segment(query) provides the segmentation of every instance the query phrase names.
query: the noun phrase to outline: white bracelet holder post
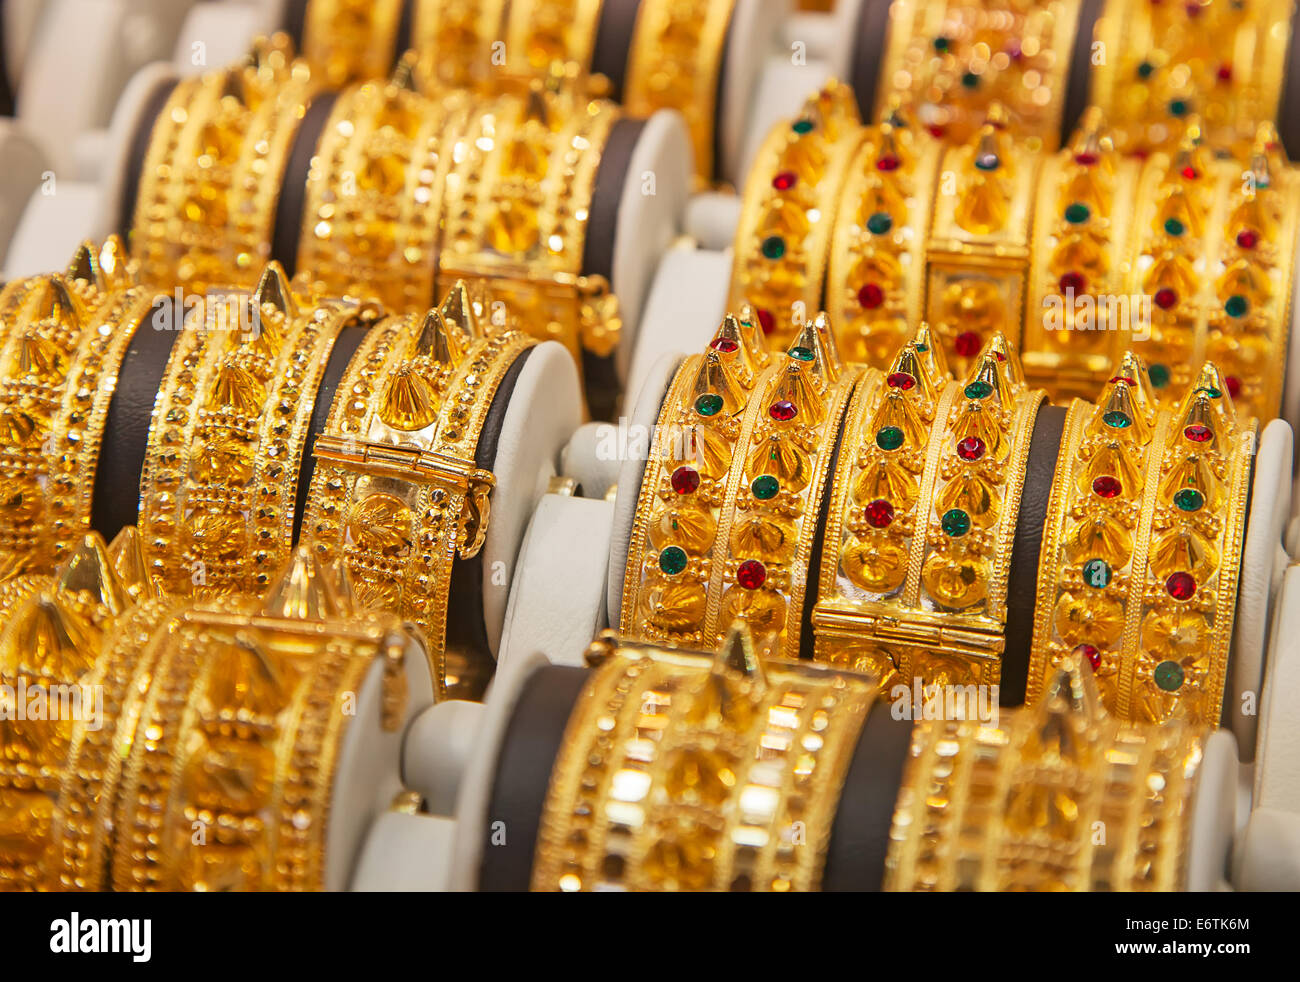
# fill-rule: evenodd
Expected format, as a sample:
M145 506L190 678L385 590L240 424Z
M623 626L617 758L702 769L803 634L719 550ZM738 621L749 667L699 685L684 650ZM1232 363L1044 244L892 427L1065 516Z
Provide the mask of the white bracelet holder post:
M5 269L4 260L10 244L15 236L25 210L32 195L39 193L43 182L47 181L53 174L40 147L24 130L20 124L11 119L0 119L0 173L5 176L0 185L0 269Z

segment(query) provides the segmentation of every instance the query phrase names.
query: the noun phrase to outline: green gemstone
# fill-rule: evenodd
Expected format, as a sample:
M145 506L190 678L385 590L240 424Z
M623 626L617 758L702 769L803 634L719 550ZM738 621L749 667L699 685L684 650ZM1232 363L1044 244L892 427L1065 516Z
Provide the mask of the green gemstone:
M1181 687L1184 681L1184 672L1181 666L1174 661L1166 660L1158 664L1154 669L1153 676L1155 682L1159 688L1167 692L1175 692Z
M1095 589L1103 589L1109 585L1112 579L1112 571L1109 565L1102 559L1094 558L1085 563L1082 570L1083 580L1089 586Z
M1155 389L1163 389L1170 383L1170 372L1167 366L1158 363L1150 366L1148 373L1151 384Z
M779 260L786 254L786 243L782 237L774 235L764 239L761 245L761 249L764 256L770 260Z
M902 444L904 435L900 427L888 426L878 431L875 438L877 446L882 450L889 451L897 450Z
M990 383L980 380L976 380L965 386L964 393L966 398L974 400L981 400L989 396L993 391L993 387Z
M700 416L710 417L716 415L723 407L723 400L721 396L713 393L707 393L698 397L694 405L696 411Z
M1154 64L1144 61L1138 66L1137 70L1139 77L1143 79L1149 78L1154 71Z
M659 555L659 566L662 572L669 575L675 575L681 573L687 566L687 556L682 548L675 546L668 546Z
M1169 111L1172 116L1179 117L1185 115L1188 109L1187 103L1184 100L1176 99L1169 102Z
M1203 386L1195 391L1199 393L1204 393L1211 398L1217 399L1222 397L1222 392L1218 389L1212 386Z
M1084 204L1076 202L1067 206L1064 211L1064 216L1067 222L1074 224L1080 224L1087 221L1090 216L1090 209Z
M944 514L941 519L941 526L944 533L950 537L957 538L963 536L969 531L971 523L969 515L961 509L951 509Z
M1245 297L1238 295L1232 295L1226 301L1224 307L1227 314L1232 317L1237 318L1244 316L1248 309L1248 303Z
M924 344L916 343L914 346L916 351L923 353L929 351L929 346Z
M879 235L889 232L892 227L892 219L888 213L882 212L878 212L871 215L867 221L867 228L872 234Z
M812 131L814 127L813 121L806 119L800 119L791 126L794 132L801 135L806 134Z
M1185 226L1181 221L1175 218L1168 218L1164 223L1164 228L1167 234L1171 236L1178 237L1183 235L1185 231Z
M794 346L789 352L789 356L794 359L807 362L813 362L815 355L812 349L801 346Z
M1132 422L1128 415L1118 410L1113 410L1103 414L1103 421L1107 426L1117 429L1124 429L1130 426Z
M944 52L948 50L951 44L950 39L944 36L939 36L934 39L932 43L935 50L939 52Z
M975 73L971 72L967 72L963 74L961 81L963 86L968 89L973 89L979 86L979 76Z
M762 475L754 479L751 485L751 490L754 496L761 500L769 500L777 495L779 488L779 481L772 475Z
M1204 496L1199 490L1192 488L1182 488L1173 495L1173 501L1176 507L1185 512L1194 512L1200 510L1204 505L1205 501Z

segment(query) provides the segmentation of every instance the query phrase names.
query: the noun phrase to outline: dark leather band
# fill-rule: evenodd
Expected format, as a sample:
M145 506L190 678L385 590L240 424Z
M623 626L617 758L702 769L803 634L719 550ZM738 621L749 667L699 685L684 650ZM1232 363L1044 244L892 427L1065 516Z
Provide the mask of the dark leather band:
M308 176L321 136L339 96L336 92L323 93L311 101L295 134L283 174L279 195L277 200L272 238L272 257L280 262L289 277L296 274L296 262L306 198Z
M1091 49L1095 25L1101 14L1105 0L1081 0L1067 83L1065 98L1061 120L1061 146L1067 145L1073 131L1090 101L1091 62Z
M837 471L844 438L844 427L842 423L837 429L836 440L828 466L826 482L819 509L806 579L805 595L801 619L800 649L799 654L800 659L813 659L815 647L815 631L812 624L812 613L819 596L821 566L825 544L825 535L832 495L831 490Z
M283 29L289 36L293 42L295 51L302 51L306 25L306 15L310 0L286 0L284 10Z
M876 90L888 39L889 11L891 0L864 0L856 27L855 40L849 79L856 95L860 113L864 120L872 121L875 113Z
M136 128L131 137L122 190L117 226L118 232L128 244L142 175L155 124L178 83L175 79L167 79L151 91L143 104Z
M6 56L6 14L4 0L0 0L0 116L13 116L15 111L15 100L14 89L18 80L10 81Z
M641 0L604 0L601 9L592 53L591 72L605 76L610 84L610 98L617 103L623 101L626 76Z
M395 36L392 63L395 67L398 58L412 47L412 38L414 11L417 0L404 0L399 20L397 32Z
M1288 158L1293 160L1300 156L1300 6L1293 7L1288 50L1285 66L1285 74L1277 121L1280 139L1286 150Z

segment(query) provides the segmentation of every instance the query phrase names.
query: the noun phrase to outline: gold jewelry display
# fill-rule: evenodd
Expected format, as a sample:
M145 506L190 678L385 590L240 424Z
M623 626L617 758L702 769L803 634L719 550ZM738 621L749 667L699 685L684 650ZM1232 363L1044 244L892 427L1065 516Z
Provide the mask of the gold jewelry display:
M444 88L490 89L493 76L505 66L504 53L501 49L507 0L409 0L413 3L412 30L413 48L419 53L418 74L424 91L431 92Z
M999 332L1018 345L1028 286L1031 222L1041 156L1008 138L1005 112L995 103L986 122L969 144L951 147L943 156L926 256L926 317L956 374L963 375L991 337Z
M299 469L321 375L340 329L374 315L352 303L314 300L293 295L278 263L269 265L251 297L206 298L174 341L152 417L140 487L140 534L149 575L165 593L178 597L214 598L235 591L261 591L287 557L292 543Z
M878 80L878 112L899 99L932 135L960 145L968 142L980 128L989 106L998 101L1008 109L1008 122L1016 135L1027 139L1031 148L1057 148L1080 9L1079 0L1051 0L1041 3L1024 3L1017 0L895 0L891 4L888 35Z
M1176 148L1188 116L1200 115L1213 146L1229 149L1246 160L1257 125L1278 119L1294 0L1206 0L1202 2L1158 4L1143 0L1108 0L1094 30L1094 44L1104 56L1092 66L1090 101L1100 107L1113 127L1116 147L1126 154Z
M850 166L867 132L861 127L851 88L832 81L807 101L799 117L791 123L780 122L770 131L751 168L735 240L729 309L753 305L762 330L778 348L790 344L800 324L820 308L836 213Z
M1137 190L1129 294L1149 298L1149 338L1136 338L1134 346L1149 364L1152 383L1163 404L1172 405L1193 379L1194 367L1211 359L1222 369L1230 396L1247 412L1266 422L1280 413L1283 378L1292 314L1292 295L1300 213L1300 173L1282 158L1271 123L1261 126L1248 170L1229 160L1214 160L1202 142L1200 122L1192 119L1175 154L1154 153L1149 159Z
M736 625L715 654L600 639L587 654L596 665L574 707L551 776L536 847L531 888L544 891L635 890L712 890L779 892L818 890L839 793L865 717L878 692L874 680L795 663L759 661L743 624Z
M329 88L339 88L351 83L385 76L392 66L406 0L307 0L303 29L302 54Z
M1000 682L1010 561L1033 428L1044 394L1025 385L1014 349L999 335L989 343L963 382L951 382L930 332L923 326L897 357L881 385L859 387L849 411L832 492L821 562L819 598L812 614L817 661L876 675L887 690L894 681L994 684Z
M133 333L149 314L153 295L133 285L120 240L113 236L98 251L88 243L80 247L66 273L15 281L0 292L0 422L5 438L0 449L0 574L53 572L89 525L93 488L108 407L116 387L117 373Z
M450 665L445 645L450 578L455 557L470 559L480 551L487 531L493 475L475 464L475 453L484 422L501 381L522 352L537 342L515 329L488 324L464 283L458 283L441 307L424 315L385 319L372 330L354 354L336 392L325 430L313 446L316 459L302 536L325 561L342 560L365 606L393 611L418 624L428 637L440 697L459 689L479 693L491 672L491 664Z
M1118 719L1161 722L1177 716L1202 725L1218 725L1234 618L1255 434L1255 420L1238 420L1222 376L1207 363L1176 410L1158 410L1140 359L1130 354L1123 359L1095 407L1076 400L1067 417L1041 547L1027 700L1032 702L1064 658L1073 655L1091 662L1103 703Z
M515 321L541 339L559 340L578 358L583 350L607 356L616 347L620 326L617 301L604 277L583 275L583 257L589 214L600 157L619 110L610 102L577 100L569 105L565 97L534 89L528 99L503 96L482 107L453 149L454 164L446 183L438 291L443 294L459 280L490 291L503 309L492 316Z
M1178 718L1157 725L1124 723L1101 709L1089 670L1072 656L1055 673L1037 706L1004 714L995 724L968 720L924 721L917 723L891 830L885 889L894 891L1009 890L1052 891L1167 891L1185 888L1193 800L1203 750L1204 730Z
M504 34L508 67L516 73L537 75L548 71L557 63L573 63L582 74L589 72L603 0L510 0Z
M691 137L697 182L704 184L712 181L717 165L714 151L718 93L723 54L735 5L734 0L641 0L627 70L624 105L629 115L647 117L662 108L676 109L683 114Z
M359 610L336 571L318 565L308 548L300 548L264 598L235 597L179 609L149 638L155 668L137 727L144 737L123 748L124 770L115 819L111 878L114 890L317 890L324 889L325 849L335 773L352 712L348 707L377 663L383 668L383 729L395 730L403 724L406 700L404 659L420 645L395 616Z
M832 324L836 326L839 347L846 360L884 367L922 317L925 285L925 253L942 144L915 136L898 113L890 113L888 121L870 129L849 169L832 235L825 304Z
M299 123L320 82L312 79L304 61L293 61L286 38L258 44L251 63L178 83L155 121L144 163L129 244L144 283L181 287L199 294L214 284L251 288L269 257L276 210L283 173Z

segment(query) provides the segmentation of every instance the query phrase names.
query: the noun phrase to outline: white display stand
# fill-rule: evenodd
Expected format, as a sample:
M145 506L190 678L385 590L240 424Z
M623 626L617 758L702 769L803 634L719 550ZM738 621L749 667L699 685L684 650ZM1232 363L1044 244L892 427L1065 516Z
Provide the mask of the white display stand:
M0 269L4 268L3 261L9 245L14 237L29 198L38 191L48 169L44 155L34 141L12 120L0 118L0 174L5 175L0 185Z
M1254 779L1254 804L1256 809L1274 809L1300 816L1300 566L1293 565L1286 571L1273 626L1267 675L1264 683L1260 707Z

